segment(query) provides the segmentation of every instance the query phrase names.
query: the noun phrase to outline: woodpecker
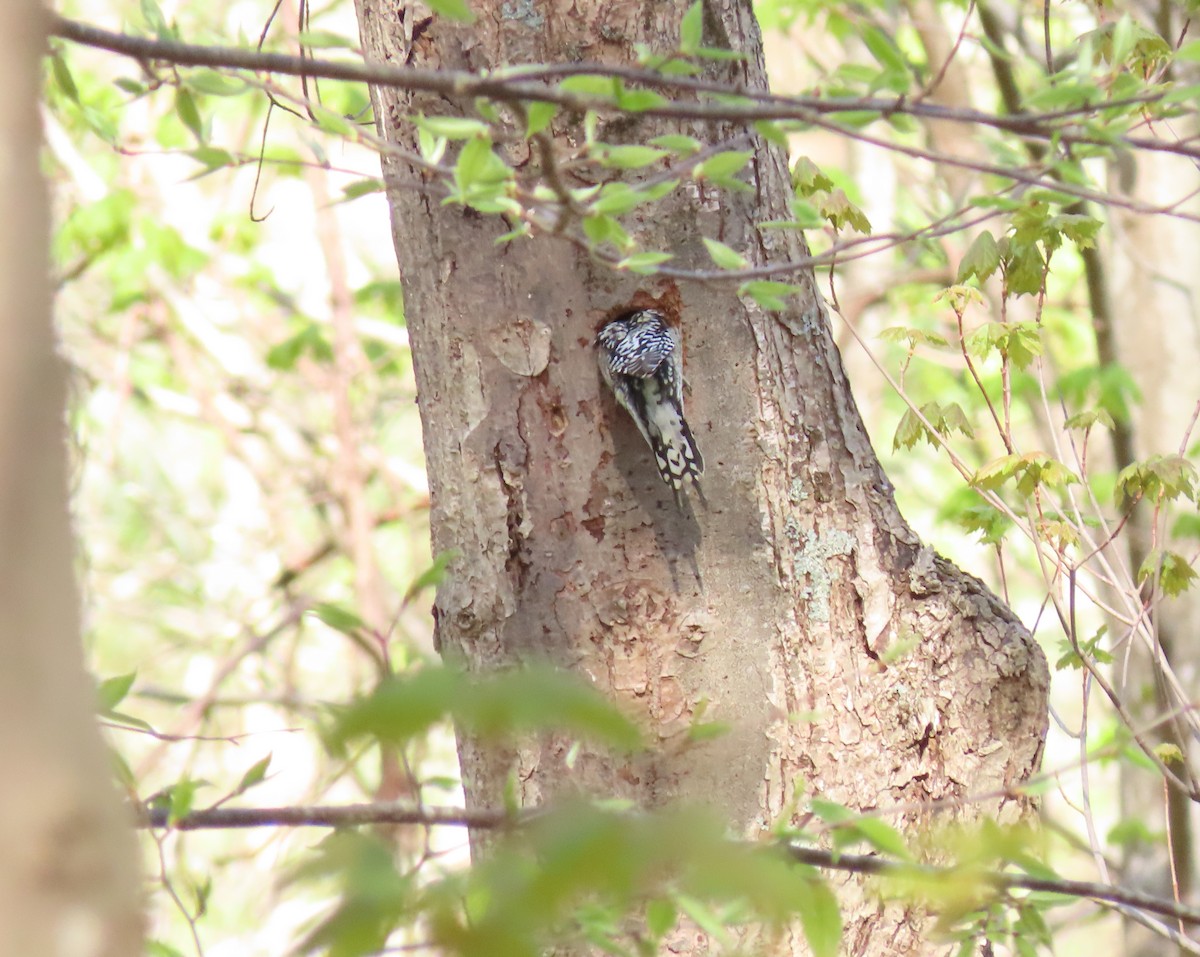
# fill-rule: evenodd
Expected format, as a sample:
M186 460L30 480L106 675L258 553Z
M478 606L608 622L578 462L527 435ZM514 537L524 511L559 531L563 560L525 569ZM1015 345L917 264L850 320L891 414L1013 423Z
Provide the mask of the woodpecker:
M679 330L669 325L664 314L654 309L635 309L624 312L605 324L598 333L595 341L601 373L622 407L630 414L654 453L659 473L679 500L685 477L698 487L705 464L683 413L682 337Z

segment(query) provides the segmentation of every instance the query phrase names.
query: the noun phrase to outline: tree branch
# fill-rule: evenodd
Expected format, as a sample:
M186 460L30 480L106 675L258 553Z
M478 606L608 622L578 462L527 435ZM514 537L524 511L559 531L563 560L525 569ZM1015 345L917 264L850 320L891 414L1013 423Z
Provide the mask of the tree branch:
M173 828L179 830L196 830L262 827L343 827L376 824L403 824L494 829L516 826L543 812L537 810L519 816L502 810L469 811L457 808L423 807L405 803L391 802L338 806L306 806L267 808L219 808L193 812L168 825L169 814L166 808L139 808L138 828ZM1177 920L1190 925L1200 925L1200 909L1166 899L1100 883L1005 873L993 870L972 875L1001 894L1017 890L1061 894L1116 906L1127 907ZM956 875L961 869L903 862L875 855L856 855L788 844L783 849L792 860L822 869L876 876L921 874L933 878Z
M374 803L336 806L297 806L266 808L215 808L191 812L172 823L169 819L169 809L160 807L138 807L136 826L142 829L169 827L178 830L207 830L264 827L345 827L374 824L407 824L429 826L452 826L489 829L498 828L515 823L516 817L504 811L469 811L457 808L425 807L399 802Z
M523 101L550 102L572 110L619 111L611 100L574 94L533 80L571 74L603 75L651 88L742 97L746 103L706 101L671 102L638 111L641 116L720 121L788 120L811 123L821 116L846 112L877 112L882 116L901 114L999 129L1021 136L1063 143L1112 147L1116 142L1131 148L1200 158L1200 145L1124 135L1110 138L1089 136L1072 124L1101 110L1160 102L1164 94L1151 94L1052 112L999 115L968 108L957 108L905 98L783 96L684 77L670 77L648 70L592 64L554 65L481 75L451 70L430 70L377 63L336 61L212 45L198 45L111 32L49 12L47 31L50 35L144 61L160 60L180 65L361 82L419 92L434 92L459 100L483 96L505 102Z

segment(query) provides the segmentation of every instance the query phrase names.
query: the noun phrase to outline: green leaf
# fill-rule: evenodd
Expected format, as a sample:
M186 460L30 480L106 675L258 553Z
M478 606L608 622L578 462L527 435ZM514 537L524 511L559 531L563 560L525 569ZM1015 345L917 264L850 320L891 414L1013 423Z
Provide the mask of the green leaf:
M240 795L264 781L273 756L269 753L244 773L232 796Z
M834 182L814 163L807 156L799 156L795 161L791 169L791 176L793 188L798 196L810 196L818 192L827 192L835 188Z
M720 241L703 236L703 241L713 261L719 268L729 270L739 270L747 268L748 262L745 257Z
M196 176L202 176L219 169L229 167L235 163L234 157L226 150L210 146L200 146L192 150L187 151L187 155L199 162L206 168Z
M435 13L457 21L469 24L474 23L476 17L465 0L424 0L429 8Z
M160 38L166 38L170 33L164 16L156 0L140 0L140 8L142 16L149 30Z
M871 226L869 220L859 207L851 202L843 190L835 189L823 194L813 194L821 214L835 229L850 228L865 235L871 233Z
M1121 471L1117 478L1115 489L1116 500L1119 506L1125 501L1145 497L1157 503L1182 498L1195 500L1198 477L1196 467L1184 457L1177 454L1153 456L1143 461L1133 463Z
M786 150L788 146L788 136L778 121L758 120L753 125L755 130L767 143Z
M658 266L675 258L670 253L649 251L639 253L626 257L616 264L617 269L629 271L641 275L648 275L656 272Z
M897 829L874 817L859 817L850 827L875 849L901 860L912 861L912 856L902 835Z
M600 245L606 242L613 244L618 250L625 250L633 247L635 243L626 231L613 216L592 214L585 217L582 221L582 227L585 234L592 243Z
M76 103L79 103L79 92L64 55L61 49L54 47L51 53L51 68L56 84L63 94Z
M693 155L701 150L703 146L700 141L693 137L681 134L665 134L654 138L649 141L650 145L656 146L670 151L684 157Z
M702 901L690 895L684 894L676 894L675 899L683 913L710 937L717 941L728 941L729 933L722 918Z
M1078 477L1059 462L1038 451L1024 454L1013 454L1000 457L977 471L971 480L972 486L986 490L998 490L1007 480L1016 479L1018 493L1030 496L1037 487L1044 486L1054 489L1061 489L1068 485L1080 483Z
M175 99L175 110L182 123L191 131L198 141L204 142L203 123L196 105L195 99L187 89L181 88L176 90Z
M111 713L128 694L137 676L137 670L125 674L106 679L100 683L97 689L97 707L101 713Z
M971 277L975 277L982 281L991 276L999 266L1000 259L999 252L995 239L990 231L984 230L974 240L960 262L956 283L961 284Z
M304 30L299 33L297 39L300 44L311 49L356 49L357 45L356 41L349 37L326 30Z
M627 183L619 182L612 182L604 185L596 199L592 202L589 208L589 214L597 216L610 216L623 215L637 206L640 202L644 201L644 197ZM589 231L588 236L597 242L603 240L593 236Z
M667 151L653 147L638 145L611 145L598 143L593 145L592 153L601 164L607 167L621 169L631 169L644 167L653 164L667 155Z
M666 76L697 76L703 71L698 65L688 60L677 58L672 58L657 65L657 71Z
M1068 429L1080 429L1087 430L1099 425L1110 430L1115 428L1115 423L1111 414L1106 409L1091 409L1071 416L1064 422L1064 427Z
M343 115L319 104L309 102L308 107L319 129L336 136L345 137L351 136L354 132L354 124Z
M1010 362L1018 368L1027 368L1044 350L1040 327L1035 322L987 322L966 337L966 345L969 353L982 358L995 350L1004 361Z
M686 56L694 56L702 44L703 26L703 0L697 0L688 7L681 19L679 51Z
M358 615L340 605L333 603L322 603L312 607L308 612L333 629L349 636L356 636L366 631L366 625Z
M168 805L168 823L172 826L190 813L194 806L196 792L202 787L207 786L208 782L201 780L185 779L177 782L166 790L166 794Z
M885 328L877 336L881 341L907 344L910 349L920 345L925 345L938 348L947 348L948 340L941 334L911 327L896 326Z
M374 178L365 178L349 184L343 187L343 201L350 201L364 196L386 191L386 185L382 179Z
M636 726L587 682L571 674L542 664L473 678L449 667L429 666L385 680L372 694L342 710L335 725L334 740L341 741L367 735L398 745L426 732L434 723L449 718L471 732L492 739L505 738L519 732L540 729L561 729L626 751L641 747L641 735Z
M293 951L301 955L319 951L331 957L365 957L383 950L389 935L404 917L415 897L410 877L400 875L394 863L392 851L375 836L348 829L330 834L290 872L287 882L316 881L324 885L333 882L339 891L338 903Z
M724 184L728 183L733 175L741 171L753 156L751 151L726 151L714 155L696 166L693 171L693 177L697 180L710 180Z
M466 141L455 165L455 181L456 191L442 202L456 202L473 208L483 213L512 213L516 204L508 195L513 176L512 171L493 151L490 137L480 136Z
M564 79L559 85L560 91L581 95L611 99L615 99L618 87L612 77L589 74L582 74Z
M1182 765L1184 760L1184 756L1182 751L1179 746L1168 742L1164 742L1157 745L1153 748L1153 753L1165 764L1175 764Z
M740 51L732 50L724 48L708 47L701 47L696 52L696 56L702 59L721 61L743 61L747 59L746 54Z
M822 882L812 879L808 892L798 895L796 902L803 930L814 957L837 957L843 932L843 925L837 900L831 889Z
M558 110L557 104L542 102L533 102L527 105L527 123L526 136L531 137L547 129Z
M197 69L187 75L186 80L187 87L203 94L218 96L232 96L239 95L250 89L249 84L240 78L221 73L215 70L207 69Z
M647 931L651 937L657 940L662 938L675 927L678 917L678 911L674 903L668 899L657 898L648 902L645 915Z
M877 62L887 70L904 76L908 76L908 66L904 58L895 45L892 39L879 28L874 26L869 26L862 32L862 38L868 50Z
M974 433L961 407L956 403L941 404L937 402L929 402L921 406L919 410L907 409L901 419L893 439L893 452L903 447L911 449L920 441L924 440L935 446L938 444L925 424L927 421L933 433L944 438L957 431L973 439Z
M1083 668L1084 658L1098 664L1112 664L1113 656L1099 645L1109 629L1103 625L1092 638L1079 642L1079 651L1065 638L1060 643L1060 656L1055 665L1056 670L1062 670L1069 667L1077 670Z
M1200 40L1194 40L1185 44L1176 51L1175 55L1175 59L1187 62L1200 62Z
M788 305L786 297L803 293L803 288L798 285L768 280L754 280L743 284L738 289L738 296L748 296L752 299L762 308L768 311L781 311L786 309Z
M1145 558L1137 573L1137 582L1142 584L1149 580L1156 580L1164 594L1172 597L1177 596L1190 588L1197 575L1185 557L1175 552L1154 549Z
M463 140L478 137L485 142L490 135L490 130L487 124L474 118L449 116L437 116L429 117L421 115L411 120L414 126L435 136L451 140Z
M619 109L632 113L642 112L668 105L670 101L660 94L651 90L627 90L623 86L619 86L616 91L615 106Z
M434 559L430 567L415 578L406 591L402 602L407 605L419 594L426 589L438 587L445 580L448 566L462 555L458 549L449 549L438 554Z
M824 822L831 825L838 825L854 819L857 813L844 805L830 800L815 797L810 800L810 807L813 813Z

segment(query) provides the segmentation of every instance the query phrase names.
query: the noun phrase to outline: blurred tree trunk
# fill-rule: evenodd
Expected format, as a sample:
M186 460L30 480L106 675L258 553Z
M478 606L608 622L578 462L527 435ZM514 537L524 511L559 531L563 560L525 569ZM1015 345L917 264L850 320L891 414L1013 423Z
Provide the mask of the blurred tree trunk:
M79 613L67 503L67 459L64 431L65 373L55 351L47 270L48 209L38 161L40 80L44 42L40 4L34 0L10 0L0 5L0 180L0 301L0 502L0 755L4 755L4 786L0 788L0 955L135 955L141 953L141 896L131 820L122 812L93 718L94 691L82 668Z
M865 810L906 805L893 820L912 828L926 819L914 802L982 797L951 812L968 821L983 813L1012 821L1028 810L1023 801L1004 797L1038 765L1046 722L1047 667L1040 651L1013 614L978 583L921 545L899 514L850 394L811 273L803 303L769 315L726 289L640 278L608 270L565 242L543 237L497 247L505 222L441 204L418 191L421 172L386 154L384 163L416 371L432 492L434 549L461 551L436 599L442 653L479 670L502 668L539 655L580 672L643 718L661 743L650 756L629 761L585 750L568 766L566 740L543 740L509 752L460 739L462 772L470 805L497 805L510 778L525 805L569 791L624 795L647 805L688 798L718 804L737 830L754 835L812 793ZM586 60L630 64L636 44L674 50L685 2L546 1L526 4L476 0L474 26L418 19L418 9L381 0L356 0L367 58L422 67L480 70L507 64ZM706 506L677 508L636 429L599 382L591 340L607 313L641 294L681 313L687 353L688 416L706 459ZM761 265L806 254L801 238L756 224L790 217L787 156L757 139L746 193L699 196L683 187L628 225L644 248L670 250L679 268L710 268L700 237L719 237ZM848 955L938 953L920 911L876 902L849 885L843 894ZM710 69L713 77L765 90L760 36L748 0L706 3L705 43L744 52L747 60ZM745 128L620 117L601 121L596 137L607 142L644 142L663 132L685 132L710 143L745 134ZM415 149L409 116L450 111L446 99L375 90L376 116L387 139ZM699 714L730 725L730 734L690 745L687 730ZM551 131L564 155L579 131L560 115ZM509 160L533 180L538 160L516 146ZM680 954L704 950L695 938L676 942Z
M1101 331L1102 359L1125 367L1143 396L1133 410L1132 422L1116 431L1115 449L1118 469L1151 455L1177 453L1191 427L1190 447L1198 438L1193 419L1200 394L1200 235L1196 222L1162 216L1145 216L1114 208L1106 274L1111 278L1110 328ZM1168 861L1163 841L1135 842L1125 847L1126 880L1133 886L1170 897L1176 884L1183 901L1195 901L1195 806L1184 792L1165 787L1161 777L1122 763L1121 818L1139 821L1153 834L1170 830L1172 861ZM1200 591L1194 588L1177 597L1156 601L1149 611L1155 642L1172 666L1190 700L1195 700L1198 683L1195 664L1200 616ZM1158 155L1137 158L1114 176L1113 192L1157 207L1175 206L1195 177L1195 164L1182 157ZM1143 642L1134 639L1127 659L1122 651L1119 692L1143 727L1167 714L1177 714L1181 703L1164 685L1159 668ZM1134 573L1155 547L1194 552L1193 542L1174 540L1169 531L1174 514L1167 515L1155 541L1152 505L1143 501L1135 509L1129 524L1128 547ZM1162 940L1135 923L1127 922L1128 953L1141 957L1161 953ZM1181 719L1157 725L1153 734L1161 741L1179 746L1193 761L1197 756ZM1180 211L1200 213L1200 204L1191 196Z

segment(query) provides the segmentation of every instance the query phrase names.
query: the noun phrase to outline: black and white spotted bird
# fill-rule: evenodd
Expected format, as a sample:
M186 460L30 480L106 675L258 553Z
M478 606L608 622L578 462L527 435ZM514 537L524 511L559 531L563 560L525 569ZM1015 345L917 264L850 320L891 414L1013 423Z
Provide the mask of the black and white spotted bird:
M705 464L684 415L683 400L682 339L680 331L668 324L664 314L654 309L635 309L621 314L604 325L596 336L598 359L602 374L621 406L627 410L654 453L660 475L679 498L685 477L698 487Z

